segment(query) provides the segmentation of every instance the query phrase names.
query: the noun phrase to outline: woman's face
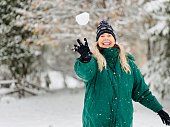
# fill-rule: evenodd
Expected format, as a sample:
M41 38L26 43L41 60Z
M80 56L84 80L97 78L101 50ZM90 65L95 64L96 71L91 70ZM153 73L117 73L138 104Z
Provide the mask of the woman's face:
M116 43L114 38L111 34L107 33L102 33L104 34L101 34L99 38L97 44L98 42L99 47L104 48L108 48L113 47L115 43Z

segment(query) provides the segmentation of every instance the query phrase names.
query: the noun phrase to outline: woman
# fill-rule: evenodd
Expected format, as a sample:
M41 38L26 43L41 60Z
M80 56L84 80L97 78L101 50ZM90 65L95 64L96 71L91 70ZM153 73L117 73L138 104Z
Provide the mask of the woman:
M77 75L84 80L85 86L86 88L84 102L84 106L82 118L83 123L83 127L132 127L133 109L132 100L136 101L155 112L160 116L164 124L170 125L170 120L169 116L166 112L161 109L163 108L161 105L149 90L140 71L134 62L134 58L129 54L125 53L124 49L120 45L116 43L116 38L115 33L111 26L105 21L101 21L97 29L96 43L91 52L85 37L85 45L83 45L79 39L77 41L80 45L74 45L76 51L82 56L76 60L74 68Z

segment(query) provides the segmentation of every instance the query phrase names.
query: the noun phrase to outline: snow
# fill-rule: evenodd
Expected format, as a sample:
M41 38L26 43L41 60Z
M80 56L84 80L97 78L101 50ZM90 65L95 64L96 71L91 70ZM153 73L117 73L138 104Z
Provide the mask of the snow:
M167 12L167 10L168 6L165 5L167 5L169 0L153 0L155 1L147 2L144 7L146 10L146 12L150 13L155 20L157 20L157 23L150 28L148 28L148 32L151 34L155 34L157 35L161 34L161 31L165 37L167 35L169 34L168 20L169 22L169 16Z
M54 90L55 89L63 89L65 87L64 84L64 79L63 74L59 71L49 71L48 73L51 83L50 82L49 88ZM66 83L68 88L81 88L85 85L83 83L72 77L68 75L66 75L65 78L65 83ZM45 87L45 83L42 83L43 87Z
M82 83L81 83L77 80L70 76L66 76L66 82L69 88L82 88L84 85L83 81Z
M158 35L162 32L160 31L163 31L163 35L167 35L169 31L169 27L168 29L166 21L161 21L159 22L154 26L150 29L148 31L149 33Z
M145 5L145 9L149 12L155 11L159 11L160 9L165 8L163 3L166 2L168 2L168 0L154 0L150 2L149 2Z
M0 126L3 127L58 127L81 127L81 115L83 108L84 89L73 90L69 90L67 89L65 90L57 90L50 93L34 97L29 97L22 99L15 99L12 97L5 97L1 98L0 105L0 112L1 116L0 121ZM162 123L161 119L159 118L157 114L146 108L137 103L134 103L134 127L166 127ZM164 101L160 101L163 105L166 111L170 112L170 103L169 99Z
M64 82L64 80L62 74L60 72L54 71L50 71L49 73L49 77L51 82L50 87L50 89L59 89L64 88L64 84L63 86Z
M83 102L82 103L83 100L81 94L74 94L75 91L65 91L59 90L61 91L58 91L54 94L43 95L35 97L32 97L14 101L9 102L9 97L8 99L8 103L5 103L5 101L1 101L0 108L1 119L0 120L0 126L3 127L55 127L72 127L70 126L76 127L80 127L81 125L81 109Z

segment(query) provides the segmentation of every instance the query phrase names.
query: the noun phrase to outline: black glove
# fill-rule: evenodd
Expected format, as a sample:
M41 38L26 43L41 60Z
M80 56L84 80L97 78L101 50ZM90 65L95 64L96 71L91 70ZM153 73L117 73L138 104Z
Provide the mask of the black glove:
M80 59L80 61L86 63L90 61L91 59L91 57L92 53L91 53L88 45L87 40L88 39L84 38L85 44L84 46L81 41L78 39L77 40L77 41L79 45L79 46L75 44L74 47L74 51L78 52L81 56Z
M170 125L170 118L168 114L163 110L160 110L158 113L158 114L160 117L163 123L163 124Z

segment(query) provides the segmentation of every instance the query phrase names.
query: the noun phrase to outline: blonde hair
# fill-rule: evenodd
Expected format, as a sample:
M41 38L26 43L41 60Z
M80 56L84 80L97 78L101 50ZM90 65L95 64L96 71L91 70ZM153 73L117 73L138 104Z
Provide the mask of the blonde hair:
M106 64L106 59L104 57L100 52L98 48L98 46L97 41L92 47L92 49L91 49L94 56L97 60L99 70L102 71L104 67L106 70L107 62ZM127 61L127 60L124 48L120 44L116 44L120 50L119 53L120 63L123 70L127 73L129 73L127 72L131 73L130 67Z

